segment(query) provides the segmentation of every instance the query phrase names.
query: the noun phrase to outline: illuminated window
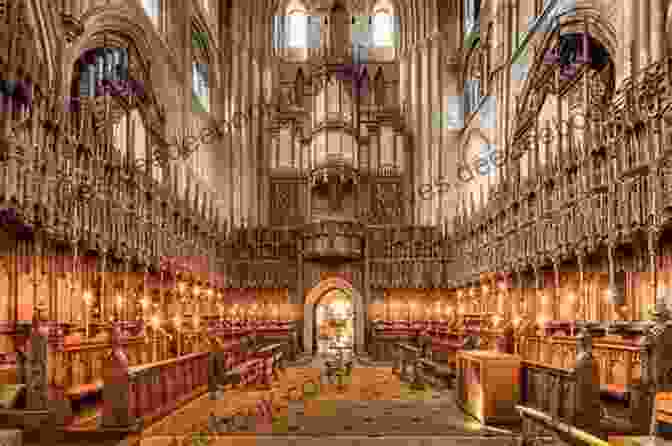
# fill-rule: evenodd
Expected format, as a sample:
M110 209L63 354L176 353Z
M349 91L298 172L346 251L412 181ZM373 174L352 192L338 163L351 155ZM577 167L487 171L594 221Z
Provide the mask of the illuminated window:
M480 32L480 0L464 0L464 31L466 36L472 35Z
M288 46L291 48L307 48L308 42L308 23L309 17L302 12L294 12L288 16Z
M373 43L374 47L390 48L395 46L395 17L383 12L378 12L373 18L372 24L373 30Z
M480 95L480 83L478 79L466 79L464 87L464 104L465 112L467 115L476 111L481 100Z
M209 112L209 98L208 75L208 64L193 62L192 79L192 87L195 104L194 107L203 111Z
M147 14L154 25L158 27L159 23L161 8L161 0L143 0L143 6Z
M80 75L79 96L83 97L99 95L103 95L105 90L102 84L109 81L123 83L126 87L131 86L128 69L129 65L128 52L126 48L96 48L89 50L79 58L79 63Z

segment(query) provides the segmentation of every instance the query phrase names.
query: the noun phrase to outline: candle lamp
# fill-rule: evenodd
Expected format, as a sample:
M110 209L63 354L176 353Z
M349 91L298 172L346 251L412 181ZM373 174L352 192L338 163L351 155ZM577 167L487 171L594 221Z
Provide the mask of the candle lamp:
M90 333L90 317L89 313L93 298L91 292L87 290L83 294L83 300L85 305L83 318L85 326L85 337L89 339Z
M123 319L122 313L123 305L123 299L121 295L117 295L116 298L116 304L115 306L116 312L115 316L118 321Z
M161 323L159 316L155 314L151 319L151 322L154 336L152 348L153 355L153 360L156 361L158 360L158 351L159 335L159 331Z
M173 320L175 327L176 331L177 345L177 357L181 356L181 327L182 323L181 318L179 314L178 314L174 316Z

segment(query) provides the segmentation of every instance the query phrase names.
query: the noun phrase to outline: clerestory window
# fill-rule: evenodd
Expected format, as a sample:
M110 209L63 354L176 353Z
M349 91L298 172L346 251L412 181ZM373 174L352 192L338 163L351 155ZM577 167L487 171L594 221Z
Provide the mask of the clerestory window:
M160 23L161 7L161 0L143 0L142 3L146 13L154 25L158 28Z
M396 39L395 38L397 30L395 16L390 15L387 11L380 11L375 14L372 21L373 33L373 43L374 47L383 48L391 48L395 46Z
M210 112L209 101L208 67L208 64L202 63L194 62L192 66L192 87L195 104L194 103L195 108L201 111Z
M464 32L466 41L471 41L475 40L474 36L480 33L480 8L481 0L464 0L463 6L464 8Z
M308 26L309 18L304 11L293 11L288 17L288 46L291 48L308 48Z

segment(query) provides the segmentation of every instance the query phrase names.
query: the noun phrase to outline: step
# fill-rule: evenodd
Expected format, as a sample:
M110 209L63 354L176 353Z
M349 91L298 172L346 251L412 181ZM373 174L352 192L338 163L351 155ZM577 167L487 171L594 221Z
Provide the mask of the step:
M369 435L365 436L357 435L305 436L299 435L280 435L276 434L260 435L256 434L244 435L228 435L208 436L209 444L248 444L258 446L316 446L326 444L332 446L451 446L517 446L520 441L517 437L501 436L496 437L480 436L444 436L432 435L425 436L387 435L383 433L379 435ZM153 436L142 438L137 446L171 446L180 442L183 438L168 436ZM174 443L176 438L178 442Z

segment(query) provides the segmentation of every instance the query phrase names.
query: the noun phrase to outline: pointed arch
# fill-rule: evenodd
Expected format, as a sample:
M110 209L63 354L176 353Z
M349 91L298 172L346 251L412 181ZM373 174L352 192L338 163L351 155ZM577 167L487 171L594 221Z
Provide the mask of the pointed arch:
M85 30L84 34L64 52L62 69L64 74L60 87L61 96L68 96L73 79L75 62L88 50L103 45L103 35L118 36L129 41L134 46L142 66L147 72L148 80L155 84L153 89L144 88L151 101L163 107L164 102L155 95L157 91L166 91L159 78L153 78L152 66L162 67L164 61L157 61L150 59L151 55L162 53L159 42L150 41L147 36L152 34L137 18L131 10L114 6L100 8L95 8L83 16L81 20ZM173 67L178 72L184 72L185 67Z
M544 36L537 46L540 50L536 53L518 100L512 134L514 140L526 132L543 105L547 94L552 83L547 82L550 74L556 68L544 61L544 55L558 43L557 33L537 33ZM609 20L605 19L598 1L597 7L592 5L576 8L574 15L563 17L562 28L563 33L582 33L587 29L592 43L598 44L608 51L609 61L604 69L607 77L608 91L612 93L615 91L615 74L614 59L618 49L615 27Z
M340 277L331 277L321 281L306 294L304 306L304 351L311 355L313 351L313 342L315 330L314 323L315 307L324 296L331 291L336 290L343 290L351 295L355 314L355 348L357 353L362 353L365 347L364 342L364 322L366 319L363 296L354 287L351 283Z

